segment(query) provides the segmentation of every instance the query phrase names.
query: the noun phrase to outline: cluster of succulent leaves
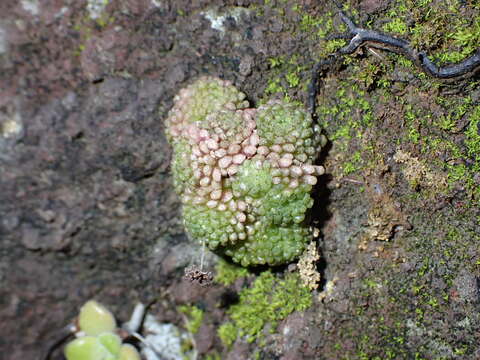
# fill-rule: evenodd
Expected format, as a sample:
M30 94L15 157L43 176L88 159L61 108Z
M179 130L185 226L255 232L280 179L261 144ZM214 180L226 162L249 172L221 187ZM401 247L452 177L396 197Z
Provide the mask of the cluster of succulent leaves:
M248 208L245 213L247 222L237 222L238 211L229 209L224 210L189 200L183 200L183 216L186 229L190 236L197 241L204 241L210 249L224 253L243 266L264 264L275 265L287 263L300 255L312 237L305 221L308 210L312 207L314 201L311 197L312 185L302 182L294 186L284 182L279 183L274 181L275 176L281 176L280 170L270 163L268 159L259 159L255 156L239 165L237 174L222 179L222 192L233 192L236 200L248 203ZM256 130L260 138L260 145L269 147L287 144L294 147L292 154L299 163L312 165L321 146L319 130L313 126L312 119L300 105L285 101L271 101L256 110ZM199 80L185 89L176 98L175 109L180 112L187 123L193 123L200 128L213 132L212 119L219 120L233 137L245 127L238 112L248 107L244 95L232 86L219 85L217 81L208 78ZM175 188L180 195L189 194L199 194L199 186L194 178L190 160L192 155L191 145L181 136L169 135L167 120L167 136L174 149L172 164Z
M140 360L140 356L137 350L131 344L122 344L121 338L115 333L116 329L116 322L114 317L110 311L102 305L95 301L91 300L82 306L78 319L78 325L80 329L77 335L77 338L66 345L64 352L67 360Z

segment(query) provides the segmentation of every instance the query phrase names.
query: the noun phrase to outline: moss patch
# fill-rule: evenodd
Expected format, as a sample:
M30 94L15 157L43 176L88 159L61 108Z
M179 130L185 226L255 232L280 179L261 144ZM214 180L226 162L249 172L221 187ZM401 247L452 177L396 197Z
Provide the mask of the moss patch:
M204 314L202 310L195 306L182 305L178 307L179 312L185 315L186 322L185 325L186 329L188 330L190 334L194 334L198 332L202 322Z
M222 259L220 259L217 264L215 268L216 273L215 277L215 281L226 286L233 284L238 278L245 277L249 274L248 270L245 268L226 261Z
M269 271L260 274L250 287L241 291L239 295L239 303L231 306L227 312L231 320L221 325L218 331L219 336L225 345L229 346L239 337L245 337L248 342L253 342L262 336L263 331L268 328L271 333L275 332L278 323L294 311L301 311L310 307L312 301L312 297L308 289L302 285L298 275L289 273L284 278L280 278Z

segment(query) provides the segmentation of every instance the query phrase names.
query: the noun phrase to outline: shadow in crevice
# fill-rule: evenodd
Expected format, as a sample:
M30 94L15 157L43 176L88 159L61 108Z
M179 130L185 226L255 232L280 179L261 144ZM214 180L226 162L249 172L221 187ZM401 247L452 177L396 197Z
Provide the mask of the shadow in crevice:
M226 288L224 292L222 293L220 297L219 308L224 309L226 309L235 304L239 303L240 298L238 292L237 292L230 288Z
M326 169L327 173L319 177L318 176L318 181L312 192L312 198L314 199L314 203L310 213L310 222L311 226L319 230L320 232L317 242L317 247L321 250L324 248L323 244L324 238L322 235L322 229L327 221L330 219L331 215L328 210L328 207L331 201L330 199L332 191L328 188L328 184L332 181L332 176L328 173L328 169ZM321 278L318 291L322 291L324 288L327 281L325 274L327 266L328 266L320 250L321 259L317 263L317 270L320 274ZM317 164L323 165L332 147L332 143L329 140L326 145L322 149L315 163Z

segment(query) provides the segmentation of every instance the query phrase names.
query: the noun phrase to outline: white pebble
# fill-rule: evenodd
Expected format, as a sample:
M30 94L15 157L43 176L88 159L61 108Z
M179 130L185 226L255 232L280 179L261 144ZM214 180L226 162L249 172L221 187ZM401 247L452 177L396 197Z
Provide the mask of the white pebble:
M194 177L198 179L200 179L202 177L202 173L200 169L195 169L193 172Z
M234 212L237 210L237 203L233 200L229 202L228 206L231 211Z
M268 159L274 162L279 160L280 159L280 155L279 154L275 152L272 152L267 155L267 159Z
M256 125L256 122L253 120L251 120L247 122L247 128L252 130L255 129Z
M230 110L235 110L236 108L235 104L231 102L227 103L226 102L225 107Z
M277 153L280 153L282 151L282 147L280 145L276 144L275 144L271 146L272 151L273 151Z
M203 159L203 163L204 163L211 166L215 165L216 161L212 156L205 156Z
M282 179L279 177L273 177L272 180L273 184L280 184Z
M193 146L192 149L192 154L196 156L197 157L199 157L203 155L199 148L197 147L199 146Z
M209 134L207 130L205 129L203 129L199 131L199 136L203 139L205 139L209 137Z
M205 165L202 170L204 175L208 177L211 175L212 171L212 167L209 165Z

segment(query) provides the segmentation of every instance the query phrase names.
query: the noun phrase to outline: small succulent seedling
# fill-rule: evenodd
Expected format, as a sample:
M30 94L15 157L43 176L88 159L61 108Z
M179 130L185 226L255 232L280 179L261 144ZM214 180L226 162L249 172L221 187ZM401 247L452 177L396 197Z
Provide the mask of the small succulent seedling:
M125 338L134 337L144 343L143 337L137 332L141 325L145 314L146 306L140 303L136 305L130 320L119 328L113 314L103 305L93 300L88 300L81 308L78 316L73 323L66 326L59 333L59 338L51 345L40 359L49 360L53 352L70 337L75 336L76 338L69 342L64 349L64 354L67 360L140 360L140 355L136 348L132 345L127 343L122 343ZM144 344L146 347L150 344Z
M86 304L82 306L78 319L78 330L76 333L77 338L66 345L64 352L67 360L140 360L140 356L137 350L131 344L123 344L121 339L117 332L117 327L115 319L112 313L103 305L93 300L89 300Z
M117 326L115 319L113 315L106 307L99 303L93 300L90 300L82 306L79 313L78 322L80 330L86 334L92 336L96 336L103 333L110 333L114 332Z

